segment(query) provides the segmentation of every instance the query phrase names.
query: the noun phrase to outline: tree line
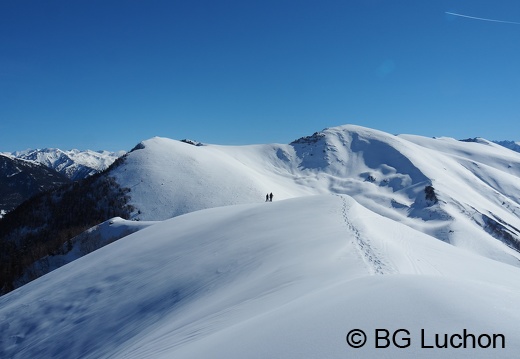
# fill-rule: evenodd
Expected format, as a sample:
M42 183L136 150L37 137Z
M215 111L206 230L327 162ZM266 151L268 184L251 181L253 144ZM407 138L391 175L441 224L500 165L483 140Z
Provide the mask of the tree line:
M108 170L82 180L64 185L56 189L41 193L26 201L0 219L0 295L4 294L15 289L15 282L31 264L44 257L63 253L70 246L64 246L67 241L88 229L106 220L116 216L128 219L134 209L129 203L129 189L120 187L113 177L108 176ZM115 165L119 165L122 161L118 161L111 168Z

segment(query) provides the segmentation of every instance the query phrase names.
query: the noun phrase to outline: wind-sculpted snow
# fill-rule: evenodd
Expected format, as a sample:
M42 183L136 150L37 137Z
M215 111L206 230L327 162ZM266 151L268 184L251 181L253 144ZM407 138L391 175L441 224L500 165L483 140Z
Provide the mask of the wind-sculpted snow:
M139 144L104 175L130 191L134 221L108 220L90 233L101 242L138 230L0 297L0 358L289 358L516 358L520 350L520 251L520 154L483 139L465 142L452 139L390 134L357 126L347 125L324 130L284 145L219 146L155 137ZM56 266L67 263L78 252L76 246L61 263L48 262ZM265 202L266 193L274 193L274 202ZM355 347L364 334L366 341L360 349Z
M132 200L140 211L138 218L148 220L162 220L201 209L221 206L259 202L269 192L275 192L277 198L292 197L306 193L302 191L291 191L284 195L283 186L273 183L268 169L262 169L269 159L261 157L266 152L263 148L253 148L252 155L262 162L259 166L252 165L255 158L244 159L235 157L233 153L220 146L194 146L183 142L160 138L154 138L143 143L143 148L131 152L123 164L114 170L113 174L124 187L130 188ZM285 187L291 189L291 182L287 178Z
M518 266L518 254L515 250L520 250L520 233L514 229L509 231L506 240L503 233L491 230L483 218L496 216L513 228L520 228L520 154L483 139L475 142L465 142L447 138L430 138L408 135L397 136L358 126L347 125L327 129L297 140L287 145L279 144L240 146L197 145L158 137L142 142L112 173L122 186L131 189L132 204L137 210L133 219L162 220L201 209L238 204L263 202L267 193L273 193L275 201L315 194L333 193L350 195L359 203L377 213L447 242L491 257Z
M520 152L520 142L511 141L505 140L501 141L492 141L502 146L510 149L516 152Z
M253 358L372 358L381 356L405 358L512 358L520 351L520 314L516 308L520 298L520 269L461 250L405 225L374 213L346 195L320 195L275 202L223 207L194 212L155 224L85 256L0 298L0 357L5 358ZM420 347L421 330L425 330L429 346L434 334L459 332L465 329L477 334L499 334L505 337L506 348L427 349ZM374 330L384 328L388 330L407 329L411 340L409 348L374 348ZM370 338L362 349L348 347L345 337L353 329L363 329Z
M365 181L371 176L371 181L376 181L397 191L415 184L425 182L429 180L410 160L404 153L410 152L414 150L415 145L406 143L394 137L375 130L370 130L355 126L346 126L324 130L311 136L290 143L294 148L297 155L301 160L299 167L303 170L312 169L340 177L352 178Z

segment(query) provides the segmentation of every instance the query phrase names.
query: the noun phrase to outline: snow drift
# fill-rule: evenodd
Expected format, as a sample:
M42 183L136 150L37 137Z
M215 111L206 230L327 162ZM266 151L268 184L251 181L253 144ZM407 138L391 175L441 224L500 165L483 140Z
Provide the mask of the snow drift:
M142 142L108 173L122 186L130 189L134 219L158 221L54 271L0 298L0 357L13 358L43 357L56 358L359 358L389 357L410 358L512 358L520 351L519 303L520 299L520 255L518 251L520 154L487 141L463 142L447 138L432 139L409 135L394 136L382 132L351 125L327 129L287 144L240 146L195 145L158 137ZM377 330L404 333L410 341L407 347L377 348ZM458 347L459 340L442 347L446 340L468 333L476 338L499 338L495 344ZM358 328L367 334L367 343L357 350L347 344L348 333ZM275 194L273 203L263 201L268 191ZM118 220L118 227L125 228L125 221Z
M11 358L43 357L62 358L273 358L342 358L348 356L370 358L382 354L404 358L421 357L488 358L491 352L494 357L505 358L514 356L520 350L517 303L520 299L519 269L459 249L411 228L370 211L348 196L321 195L268 203L224 207L195 212L158 223L126 237L63 267L0 298L1 337L0 356ZM456 333L466 329L476 334L499 333L507 339L505 349L423 349L420 344L420 329L426 330L429 346L435 333ZM412 343L408 348L375 349L372 334L378 328L409 330ZM364 329L369 337L369 344L360 349L349 348L344 338L351 329Z
M520 233L520 154L483 139L476 142L463 142L448 138L430 138L408 135L397 136L351 124L324 130L286 145L280 144L241 146L194 145L180 141L157 137L143 142L127 155L121 166L111 172L122 187L130 188L131 203L137 210L133 219L162 220L201 209L238 204L263 202L267 193L273 192L276 200L286 199L315 194L346 194L373 211L451 244L515 265L519 265ZM433 197L427 198L428 189Z

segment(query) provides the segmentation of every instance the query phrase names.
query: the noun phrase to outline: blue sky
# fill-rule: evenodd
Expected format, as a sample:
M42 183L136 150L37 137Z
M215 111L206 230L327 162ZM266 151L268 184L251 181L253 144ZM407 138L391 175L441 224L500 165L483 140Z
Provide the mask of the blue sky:
M446 14L450 12L481 18L520 22L520 2L516 0L343 0L262 0L104 1L90 0L58 1L0 0L0 152L49 147L89 149L128 150L140 141L155 136L192 139L208 143L225 144L285 143L328 127L350 123L378 129L386 132L464 138L480 136L490 139L520 140L520 25L479 20Z

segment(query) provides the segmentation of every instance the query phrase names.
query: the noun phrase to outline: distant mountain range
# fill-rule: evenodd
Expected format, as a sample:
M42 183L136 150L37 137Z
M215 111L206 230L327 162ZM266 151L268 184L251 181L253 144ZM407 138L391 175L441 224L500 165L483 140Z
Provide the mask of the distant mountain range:
M118 158L124 155L125 151L112 152L108 151L74 150L63 150L55 148L47 148L43 149L29 149L21 151L0 153L0 218L7 212L13 209L25 200L35 195L71 181L81 180L106 169ZM492 142L520 153L520 142L510 141L493 141ZM201 147L204 144L190 140L182 140L181 142ZM479 139L469 139L464 141L474 142Z
M8 156L0 155L0 218L7 212L13 209L25 200L37 194L51 189L57 187L70 181L67 177L39 163L31 161L27 161Z
M75 150L65 151L58 149L38 149L36 150L28 150L9 153L0 153L0 217L34 195L41 193L66 183L86 178L107 168L119 157L125 153L123 151L115 153L106 151L85 151Z
M0 288L5 295L0 298L0 357L19 358L31 357L202 358L285 357L343 357L355 349L357 358L375 358L382 352L372 347L348 349L344 338L350 329L364 328L370 336L376 328L408 328L414 340L423 328L431 333L451 333L458 327L481 334L495 329L507 337L507 347L496 357L511 358L520 351L517 306L520 294L520 154L483 138L464 140L391 134L353 124L324 129L286 144L224 146L156 137L144 140L105 170L30 199L0 219ZM420 357L425 350L417 346L387 353L407 358ZM467 351L441 349L452 358L467 358ZM489 357L489 350L471 350L476 359ZM267 193L274 193L273 202L264 202Z
M121 157L107 172L96 176L120 155L107 152L46 150L24 151L11 154L11 160L41 168L41 163L72 178L91 178L32 201L13 211L11 217L31 235L27 240L31 243L39 243L37 232L44 232L48 242L54 247L46 250L51 253L62 253L68 249L61 244L87 229L115 216L134 220L157 221L207 208L257 202L273 191L276 200L323 193L346 193L369 209L450 243L463 247L489 246L490 237L518 250L520 246L520 225L514 223L520 210L520 186L517 179L520 172L518 155L499 145L481 138L459 141L449 138L429 138L407 135L396 136L357 126L349 125L329 129L298 139L287 145L275 144L244 146L227 146L209 145L187 140L179 141L157 137L141 142L131 151ZM50 182L48 188L38 184L35 193L64 182L68 178L53 176L44 171L32 177L35 182L59 178ZM465 222L471 223L473 244L457 234ZM493 253L494 258L512 259L506 247ZM18 229L4 226L4 238L12 238ZM21 183L10 171L5 178ZM42 251L23 261L34 262Z
M510 141L493 141L493 142L510 149L517 152L520 152L520 142Z
M21 151L12 152L9 155L15 158L31 161L39 163L60 173L71 180L76 180L85 178L93 174L108 168L114 161L125 153L124 151L115 152L103 151L95 151L87 150L81 151L76 149L70 150L64 150L53 148L48 148L44 149L32 149Z

